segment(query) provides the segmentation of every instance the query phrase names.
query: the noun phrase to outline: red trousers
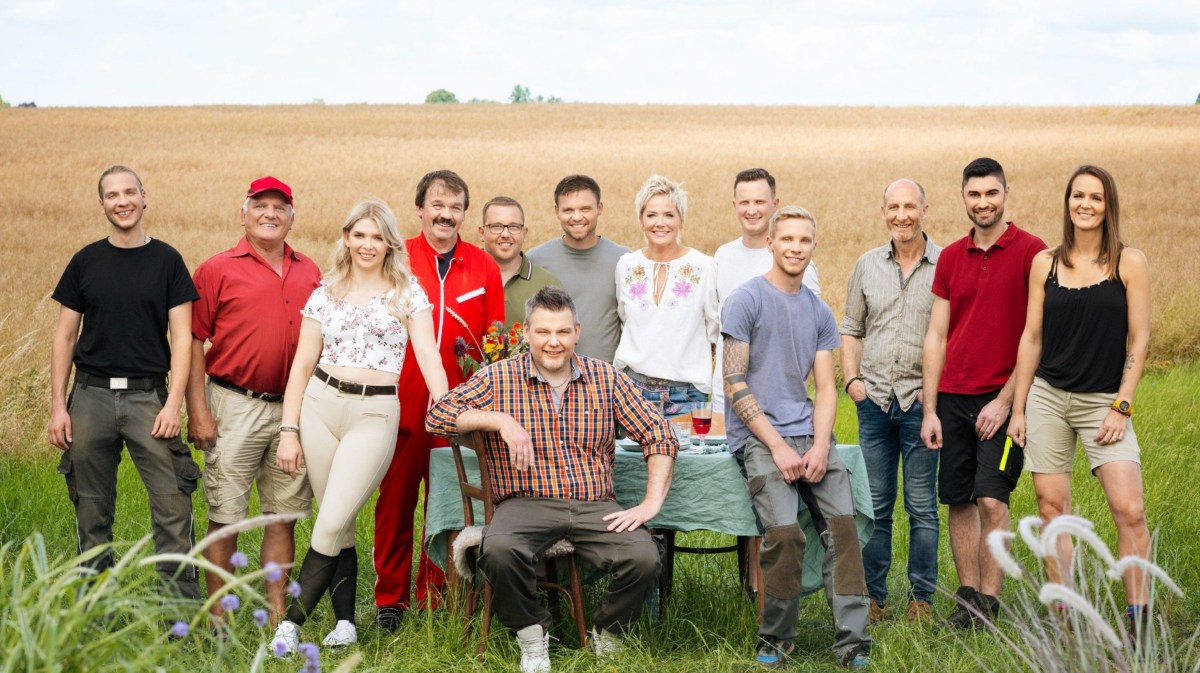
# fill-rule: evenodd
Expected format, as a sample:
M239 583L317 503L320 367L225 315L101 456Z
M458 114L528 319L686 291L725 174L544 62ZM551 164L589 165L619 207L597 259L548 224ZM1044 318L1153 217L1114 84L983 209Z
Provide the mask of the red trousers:
M414 518L421 482L427 480L431 447L448 445L444 439L426 434L424 423L428 400L428 393L422 381L417 385L402 386L400 390L400 415L397 448L390 466L380 486L375 511L375 533L373 559L376 572L375 598L377 607L398 606L407 609L410 605L410 587L412 575ZM416 605L420 608L437 608L444 583L444 573L423 553L423 534L417 542L421 549L417 578Z

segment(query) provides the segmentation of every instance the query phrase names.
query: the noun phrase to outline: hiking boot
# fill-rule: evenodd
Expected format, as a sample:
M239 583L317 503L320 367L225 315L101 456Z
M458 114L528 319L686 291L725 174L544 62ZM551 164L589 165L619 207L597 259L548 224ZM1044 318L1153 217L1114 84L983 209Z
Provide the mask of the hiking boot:
M886 605L882 605L872 598L869 605L869 623L875 623L883 620L888 617L888 609Z
M606 658L619 655L623 649L623 642L621 637L605 630L593 627L589 635L590 644L597 657Z
M842 665L848 669L854 671L864 670L870 665L871 661L869 656L866 650L860 650L843 660Z
M756 654L756 664L766 668L778 668L784 666L788 658L794 650L794 643L790 640L780 640L767 636L762 636Z
M516 637L521 654L520 667L521 673L550 673L551 668L548 649L549 635L540 624L534 624L523 628L516 632Z
M997 597L988 595L981 593L977 593L975 604L981 615L976 617L977 625L983 625L984 621L996 624L998 618L1000 603Z
M947 623L950 627L959 629L974 628L977 618L972 609L976 605L977 593L974 588L967 586L960 586L956 591L955 596L956 604L954 609L947 619Z
M906 618L908 622L917 622L928 621L932 619L932 607L930 603L917 599L913 599L908 605L906 613Z
M357 644L357 633L355 625L347 620L339 620L332 631L323 639L322 644L326 647L340 647Z
M377 608L376 619L376 623L383 629L388 632L395 632L400 626L403 620L405 613L404 608L397 606L384 606Z

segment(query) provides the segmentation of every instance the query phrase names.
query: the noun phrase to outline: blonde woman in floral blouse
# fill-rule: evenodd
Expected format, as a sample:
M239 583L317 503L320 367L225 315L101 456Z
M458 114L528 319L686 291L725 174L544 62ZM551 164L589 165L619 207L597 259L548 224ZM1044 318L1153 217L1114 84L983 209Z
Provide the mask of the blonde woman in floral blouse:
M299 572L300 591L274 635L271 648L277 657L297 651L300 627L328 590L337 624L322 642L327 646L344 646L358 642L354 620L357 583L356 516L383 479L395 450L400 408L397 387L408 340L433 400L447 393L447 379L435 341L430 303L420 284L409 273L406 249L398 232L394 215L383 201L367 200L353 207L345 221L334 254L334 266L305 305L297 350L285 392L277 462L282 470L294 476L304 462L320 509L312 530L311 545Z
M664 412L667 416L687 413L710 396L713 366L713 352L719 333L719 313L715 278L716 266L713 258L680 243L687 209L687 195L678 183L654 174L643 184L636 197L635 204L647 246L621 256L616 269L619 316L623 325L614 365L628 374L640 387L646 400L663 400Z

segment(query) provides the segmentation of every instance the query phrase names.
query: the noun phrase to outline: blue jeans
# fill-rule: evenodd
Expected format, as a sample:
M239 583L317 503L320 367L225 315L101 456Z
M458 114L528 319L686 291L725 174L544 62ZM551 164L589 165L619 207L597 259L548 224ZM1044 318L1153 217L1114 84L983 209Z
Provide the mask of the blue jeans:
M882 606L887 600L887 576L891 565L893 516L897 495L897 467L903 461L904 507L909 516L910 538L907 574L910 582L910 598L930 603L936 586L939 527L936 492L939 453L926 448L920 437L923 409L916 400L907 412L902 410L895 399L886 412L868 398L856 403L860 441L871 489L875 518L874 532L863 551L865 572L869 596Z
M653 403L662 402L664 417L671 417L690 413L695 406L708 400L708 396L693 385L688 383L673 381L651 380L627 369L626 372L639 390L644 399Z

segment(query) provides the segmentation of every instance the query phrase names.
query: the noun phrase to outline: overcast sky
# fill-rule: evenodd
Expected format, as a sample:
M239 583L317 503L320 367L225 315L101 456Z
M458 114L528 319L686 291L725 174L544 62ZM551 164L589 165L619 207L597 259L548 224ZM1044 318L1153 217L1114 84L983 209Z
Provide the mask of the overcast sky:
M755 2L747 0L675 0L606 2L466 0L391 2L380 0L197 1L185 0L4 0L0 7L0 96L11 102L34 101L40 106L113 106L298 103L417 103L434 89L447 88L464 101L473 97L505 101L515 84L571 102L713 104L923 105L1012 105L1192 104L1200 90L1200 1L1017 0L978 2Z

